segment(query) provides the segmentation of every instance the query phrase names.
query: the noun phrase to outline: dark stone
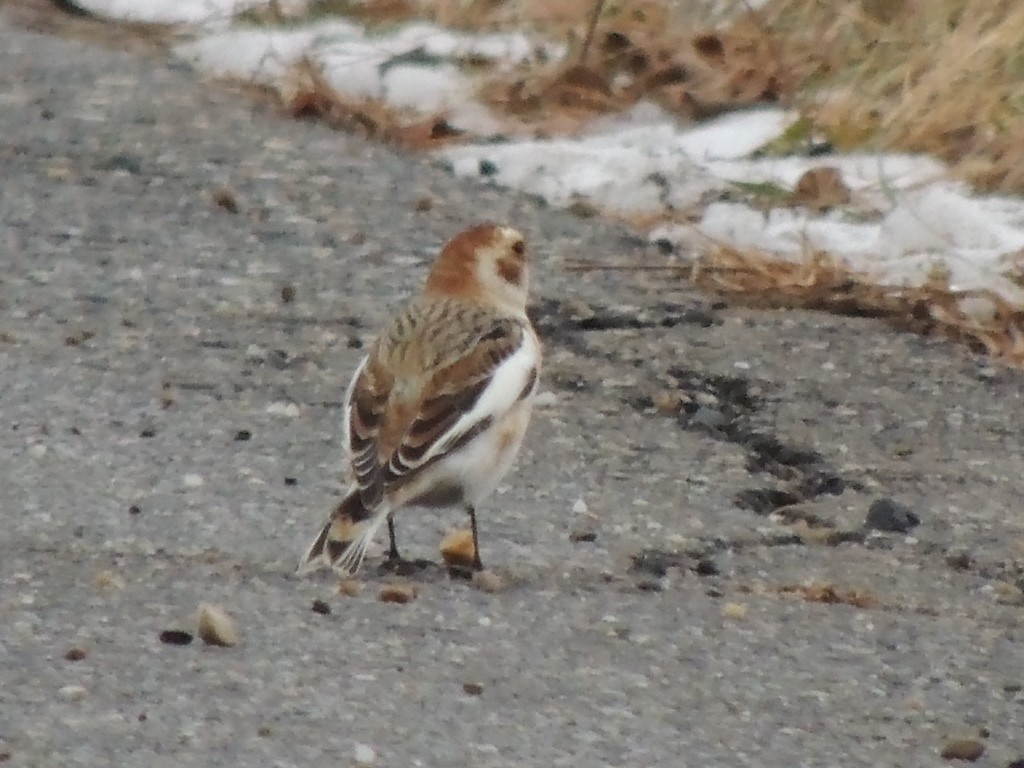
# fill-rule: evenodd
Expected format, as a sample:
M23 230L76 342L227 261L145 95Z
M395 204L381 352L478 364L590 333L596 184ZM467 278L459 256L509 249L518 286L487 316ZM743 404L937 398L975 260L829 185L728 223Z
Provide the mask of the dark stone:
M910 508L887 497L883 497L874 501L870 507L865 520L865 528L888 532L907 533L921 523L920 519Z
M315 599L312 603L312 610L317 613L323 615L331 615L331 608L329 604L320 599Z
M719 410L705 406L700 406L689 419L690 426L701 426L711 430L717 430L721 429L727 424L728 420L726 416Z
M181 646L190 644L193 640L193 635L187 631L181 630L165 630L160 633L159 638L162 643Z
M709 558L702 558L697 563L693 570L698 576L706 577L719 575L719 570L713 560Z

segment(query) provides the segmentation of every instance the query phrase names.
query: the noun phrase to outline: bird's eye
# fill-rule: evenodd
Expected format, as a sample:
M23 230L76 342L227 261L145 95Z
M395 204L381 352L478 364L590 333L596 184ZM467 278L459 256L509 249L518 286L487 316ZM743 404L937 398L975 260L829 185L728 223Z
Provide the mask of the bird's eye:
M521 256L525 254L526 246L524 240L517 240L512 246L512 251L517 255Z

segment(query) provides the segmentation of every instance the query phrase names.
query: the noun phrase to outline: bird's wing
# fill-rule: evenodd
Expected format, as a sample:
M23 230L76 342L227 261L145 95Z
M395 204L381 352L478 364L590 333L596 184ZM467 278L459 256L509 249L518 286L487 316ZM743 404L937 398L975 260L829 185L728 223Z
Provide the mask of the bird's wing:
M386 489L463 446L487 428L519 400L529 395L536 384L540 345L524 320L498 315L478 307L449 307L446 313L422 323L414 318L397 319L358 369L347 398L346 417L350 460L363 501L368 510L380 503Z

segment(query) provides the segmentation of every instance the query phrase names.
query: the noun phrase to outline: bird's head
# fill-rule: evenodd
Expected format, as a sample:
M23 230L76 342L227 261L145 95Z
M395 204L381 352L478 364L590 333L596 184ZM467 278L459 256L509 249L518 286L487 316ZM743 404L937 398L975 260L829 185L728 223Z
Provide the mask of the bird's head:
M487 223L475 226L459 233L445 244L427 279L426 291L435 295L468 298L493 305L512 314L525 315L528 290L529 266L529 255L523 235L510 227Z

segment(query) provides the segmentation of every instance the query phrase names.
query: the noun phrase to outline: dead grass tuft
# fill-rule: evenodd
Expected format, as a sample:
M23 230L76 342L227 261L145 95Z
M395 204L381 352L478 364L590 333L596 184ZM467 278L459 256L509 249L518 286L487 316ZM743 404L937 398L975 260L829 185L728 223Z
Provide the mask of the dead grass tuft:
M824 3L819 0L773 0L753 15L775 40L800 82L798 103L813 128L820 130L841 150L865 147L930 153L948 162L957 174L981 190L1024 193L1024 69L1024 5L1016 0L858 0L854 2Z
M548 12L546 33L559 35L569 44L569 54L563 61L522 67L491 79L482 90L483 100L507 115L538 130L561 132L595 114L621 111L643 100L652 100L684 120L697 120L749 105L785 101L793 96L795 83L775 45L775 41L749 25L736 24L728 29L715 30L695 22L669 3L643 0L626 4L611 4L600 14L593 35L581 33L594 6L593 1L570 3L575 15Z
M915 287L897 287L877 285L824 253L813 253L802 263L787 261L769 253L717 245L692 268L691 278L695 284L740 304L757 308L821 310L845 316L878 318L900 330L948 338L1015 367L1024 367L1024 310L1013 306L992 291L957 291L950 288L947 277L937 272L926 285Z

